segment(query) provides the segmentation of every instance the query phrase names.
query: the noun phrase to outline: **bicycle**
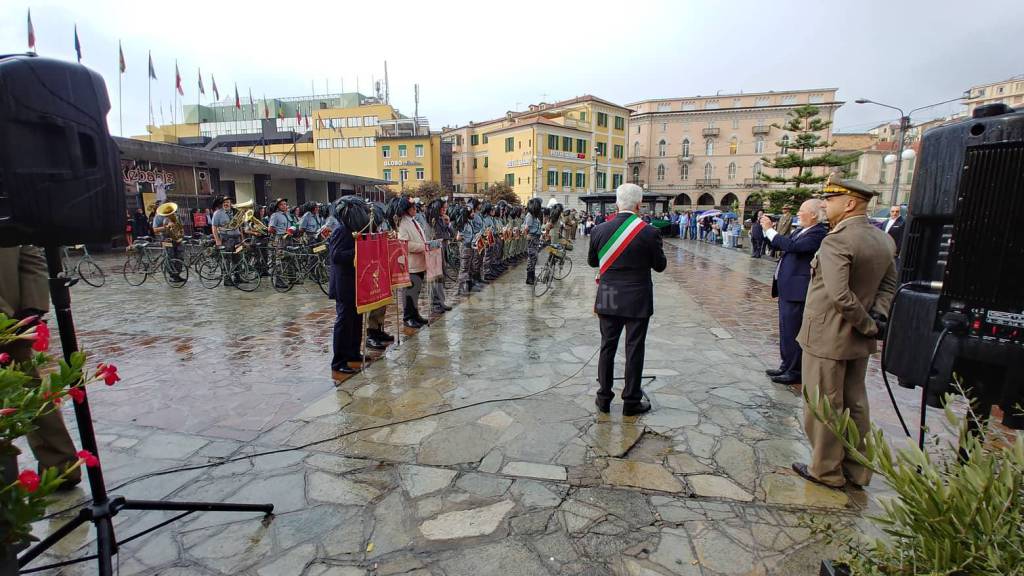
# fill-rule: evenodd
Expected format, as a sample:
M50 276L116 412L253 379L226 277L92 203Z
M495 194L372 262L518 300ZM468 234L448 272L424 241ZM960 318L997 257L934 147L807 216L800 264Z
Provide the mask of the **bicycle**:
M101 267L92 259L86 246L84 245L76 245L72 247L62 246L62 257L63 275L67 278L77 278L82 280L87 284L94 287L99 287L105 285L105 275ZM82 254L72 264L69 250L82 250Z
M572 269L572 260L568 256L564 247L559 244L549 244L543 248L548 253L548 257L543 267L537 272L533 289L534 296L539 297L546 293L550 288L554 279L562 280L568 277Z
M212 237L199 234L191 236L184 236L183 243L184 260L187 266L198 273L198 268L204 256L211 254L214 246L214 241Z
M294 285L302 283L306 278L314 281L326 296L328 292L328 274L327 259L328 248L326 240L309 244L288 246L277 249L274 263L271 273L272 284L275 291L283 293L289 291Z
M159 246L151 246L150 237L139 237L129 248L127 258L123 266L123 275L127 283L133 286L143 285L150 275L161 271L165 280L170 286L178 288L184 286L188 278L188 268L182 259L174 257L170 258L166 257L166 250L173 247L173 243L169 241L162 241Z
M222 283L226 286L233 286L245 292L252 292L259 288L261 275L256 264L256 257L251 238L246 238L231 250L226 246L215 247L214 251L210 254L204 255L198 269L201 284L206 288L211 289L215 288Z
M443 269L445 278L453 283L457 281L460 265L460 243L453 240L445 242L443 257Z

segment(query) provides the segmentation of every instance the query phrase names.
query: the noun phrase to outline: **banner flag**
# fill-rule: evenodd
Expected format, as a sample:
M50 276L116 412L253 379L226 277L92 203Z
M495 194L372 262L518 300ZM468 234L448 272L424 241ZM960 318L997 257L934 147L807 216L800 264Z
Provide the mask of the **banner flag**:
M392 289L408 287L412 285L408 269L408 241L393 239L388 239L388 255Z
M356 239L355 271L356 275L356 311L360 314L378 309L391 303L392 297L388 264L388 241L385 233L361 234Z

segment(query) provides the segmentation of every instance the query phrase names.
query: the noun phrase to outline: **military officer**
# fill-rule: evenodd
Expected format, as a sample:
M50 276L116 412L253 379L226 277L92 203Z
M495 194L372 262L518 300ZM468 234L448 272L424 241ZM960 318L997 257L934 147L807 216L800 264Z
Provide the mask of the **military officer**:
M865 383L865 374L869 355L876 351L876 341L897 287L897 276L894 262L895 244L888 235L873 226L866 216L868 201L878 194L860 181L840 178L834 174L825 183L822 196L831 230L825 237L816 256L811 260L811 276L801 328L796 339L802 347L802 381L810 398L826 396L837 413L847 409L862 438L869 432L869 409ZM804 406L804 426L813 450L811 464L793 463L793 469L803 478L834 488L841 488L848 482L860 487L869 484L872 472L847 456L840 440Z

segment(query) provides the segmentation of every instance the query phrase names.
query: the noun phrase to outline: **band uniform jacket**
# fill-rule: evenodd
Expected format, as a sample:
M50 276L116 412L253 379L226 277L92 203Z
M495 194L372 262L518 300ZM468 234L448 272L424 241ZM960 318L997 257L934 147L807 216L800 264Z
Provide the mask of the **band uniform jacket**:
M811 261L821 244L828 231L824 224L815 224L802 232L798 231L788 236L784 236L780 233L776 234L771 242L772 249L783 251L772 286L772 296L787 301L801 302L805 301L811 274L810 267Z
M797 340L804 352L818 357L836 360L848 360L866 357L875 352L877 327L869 312L887 314L897 286L897 276L894 259L895 245L891 237L871 224L864 215L845 219L826 235L817 254L811 261L811 279L807 294L802 324Z
M45 258L39 247L27 246L0 248L0 311L10 316L25 310L48 311L50 305L48 285L48 276Z
M667 265L659 231L648 224L642 229L600 278L597 291L595 310L596 314L638 318L650 317L653 313L653 284L650 271L663 272ZM599 267L599 251L631 213L619 212L614 218L594 227L591 232L588 257L590 267Z
M904 233L905 218L902 215L897 218L889 229L887 233L892 238L895 243L896 251L896 255L899 255L901 245ZM883 225L883 231L884 229L884 224Z
M776 229L778 233L784 236L788 235L792 231L793 225L793 218L791 214L784 214L780 216Z
M329 278L328 295L330 299L350 304L355 307L355 270L354 266L355 252L355 240L350 231L344 223L339 223L329 238Z

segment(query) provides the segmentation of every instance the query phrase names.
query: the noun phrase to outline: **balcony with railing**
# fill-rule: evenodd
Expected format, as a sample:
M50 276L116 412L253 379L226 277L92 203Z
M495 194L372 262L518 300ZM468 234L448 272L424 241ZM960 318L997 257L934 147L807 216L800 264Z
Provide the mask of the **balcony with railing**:
M752 131L753 135L766 135L770 133L771 126L765 125L756 125L752 127Z
M692 154L681 154L677 156L677 158L679 163L682 164L687 163L691 163L694 159Z
M718 137L720 134L720 128L703 128L702 133L703 137Z
M720 179L716 178L710 179L697 179L696 184L698 188L715 188L720 187Z
M637 156L635 157L631 157L627 159L627 164L631 166L643 166L646 162L646 158Z
M745 178L744 181L744 187L749 188L763 188L767 187L768 183L764 181L759 178Z

